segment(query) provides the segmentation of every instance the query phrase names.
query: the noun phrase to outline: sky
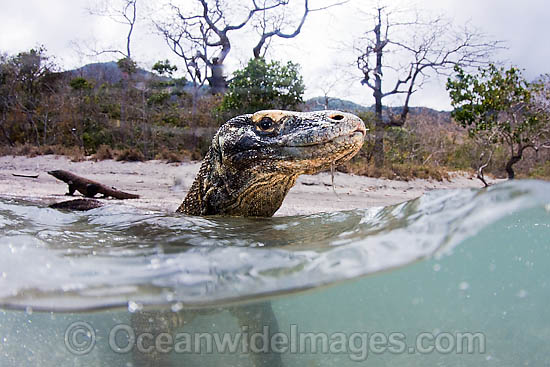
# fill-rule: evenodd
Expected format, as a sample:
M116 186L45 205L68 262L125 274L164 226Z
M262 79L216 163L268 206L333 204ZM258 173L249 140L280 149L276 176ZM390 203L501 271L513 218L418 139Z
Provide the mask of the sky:
M268 58L299 63L306 87L305 98L327 94L331 96L350 100L367 106L374 103L371 90L360 84L361 76L354 64L357 57L352 49L357 39L373 26L368 13L380 4L392 6L398 9L419 9L427 16L441 14L451 19L457 27L474 27L485 34L488 39L504 41L505 49L501 49L493 56L495 61L522 68L528 80L550 71L550 2L543 0L525 0L521 2L505 0L427 0L411 5L411 1L350 0L347 4L310 14L299 37L289 40L277 40L270 48ZM90 14L87 9L97 7L98 0L3 0L0 13L0 53L15 54L43 44L61 69L71 69L88 63L120 58L112 55L105 55L101 58L88 56L90 49L123 48L126 28L109 18ZM132 46L133 57L143 68L150 68L157 60L169 58L172 63L181 66L181 62L169 49L146 18L151 14L158 18L162 0L138 1L138 13L144 18L138 20ZM446 78L433 76L411 99L411 105L446 110L451 108L449 98L444 86ZM251 31L233 35L233 48L226 61L226 75L244 65L251 56L251 41L254 35ZM310 0L311 7L326 5L332 0ZM400 105L400 99L388 99L389 105ZM226 0L241 4L244 0Z

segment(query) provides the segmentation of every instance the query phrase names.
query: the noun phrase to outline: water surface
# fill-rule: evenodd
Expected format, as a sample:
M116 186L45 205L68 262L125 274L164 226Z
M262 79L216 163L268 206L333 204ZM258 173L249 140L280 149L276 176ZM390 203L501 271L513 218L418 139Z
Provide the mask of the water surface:
M239 330L235 320L235 307L247 307L259 299L270 301L280 329L288 332L293 324L301 330L329 333L379 332L388 335L396 331L412 338L422 332L434 333L467 331L483 333L487 343L483 352L471 353L388 353L369 354L370 365L455 365L489 363L496 365L544 365L550 336L549 286L550 248L550 184L536 181L517 181L482 189L433 191L407 203L382 208L269 219L203 218L139 210L121 205L111 205L84 213L69 213L12 200L0 200L0 302L5 310L0 318L0 331L5 337L0 350L7 365L27 365L18 361L73 365L127 362L129 355L113 353L104 344L85 356L71 356L62 342L66 325L79 319L93 324L105 341L109 329L119 322L131 323L133 314L144 307L169 312L195 311L202 316L189 318L191 330ZM357 365L352 352L323 354L308 352L283 354L284 365ZM223 362L249 366L250 360L239 356L190 354L183 358L188 365L217 365ZM45 346L36 340L37 331L48 341Z

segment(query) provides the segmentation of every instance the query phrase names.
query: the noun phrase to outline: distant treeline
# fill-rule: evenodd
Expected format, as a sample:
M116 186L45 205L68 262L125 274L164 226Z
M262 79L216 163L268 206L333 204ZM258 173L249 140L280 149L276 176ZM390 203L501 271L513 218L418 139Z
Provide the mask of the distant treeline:
M223 96L209 94L207 87L194 94L187 80L162 76L139 69L130 69L123 63L94 64L72 71L61 72L41 48L14 55L0 55L0 145L2 154L23 154L30 155L60 153L80 159L90 155L97 159L117 159L132 160L161 159L173 162L188 159L201 159L218 127L236 112L223 107ZM448 170L475 170L479 165L480 149L462 128L451 120L450 113L423 108L412 109L405 126L389 128L385 137L385 167L377 168L372 164L373 138L369 137L360 153L339 170L373 176L407 179L415 177L446 179ZM342 100L323 97L310 100L293 108L305 110L327 108L337 108L356 113L364 119L367 125L372 125L373 117L371 109ZM550 177L549 152L528 152L516 169L524 176ZM497 157L506 155L505 147L497 147L494 156L485 171L500 176L504 175L503 159Z
M194 154L193 158L198 159L208 146L213 132L223 119L215 108L219 105L219 97L205 96L194 103L189 93L185 91L185 80L162 78L150 73L136 72L130 73L120 68L114 63L107 63L103 69L97 65L90 69L102 70L93 78L87 77L90 68L67 72L59 72L42 50L33 50L14 56L3 56L0 60L0 140L4 148L25 145L38 147L45 151L51 151L50 146L77 148L84 155L94 154L103 146L122 151L131 149L140 152L144 159L151 159L168 150L178 153Z

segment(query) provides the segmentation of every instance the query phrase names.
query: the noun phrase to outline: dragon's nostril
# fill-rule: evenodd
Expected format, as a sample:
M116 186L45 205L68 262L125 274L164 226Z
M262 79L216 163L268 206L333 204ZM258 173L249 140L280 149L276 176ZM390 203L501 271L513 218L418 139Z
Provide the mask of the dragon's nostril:
M337 114L329 116L330 119L339 121L344 119L344 116L340 114Z

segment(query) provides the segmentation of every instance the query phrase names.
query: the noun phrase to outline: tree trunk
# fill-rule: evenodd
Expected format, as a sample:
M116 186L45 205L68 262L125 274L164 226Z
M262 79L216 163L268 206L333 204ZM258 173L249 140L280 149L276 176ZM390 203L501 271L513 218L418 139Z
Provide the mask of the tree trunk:
M227 83L224 75L223 74L223 64L220 64L215 61L210 67L212 75L208 80L211 88L211 94L215 95L216 94L225 94L226 88Z
M14 145L14 144L10 137L8 132L7 131L4 126L4 122L7 120L4 118L3 118L1 123L0 121L0 129L2 132L6 140L11 147L15 146Z
M384 166L384 135L385 133L382 112L383 114L383 108L382 101L383 97L382 88L382 76L383 74L382 67L383 49L385 45L381 37L381 12L379 8L378 23L374 30L376 37L376 43L375 50L376 54L375 85L373 93L375 100L375 133L374 156L375 167L380 168Z
M373 148L373 152L374 162L376 168L380 168L384 166L385 161L384 152L384 138L385 132L384 127L379 124L375 124L375 140Z
M375 106L375 141L373 149L373 155L374 159L375 167L379 168L383 167L385 162L384 145L384 141L385 129L382 116L382 100L380 90L373 92L376 101Z
M515 178L515 173L513 169L513 165L520 161L522 157L522 155L521 153L517 155L513 155L508 161L505 168L508 175L508 179L512 180L513 179Z

